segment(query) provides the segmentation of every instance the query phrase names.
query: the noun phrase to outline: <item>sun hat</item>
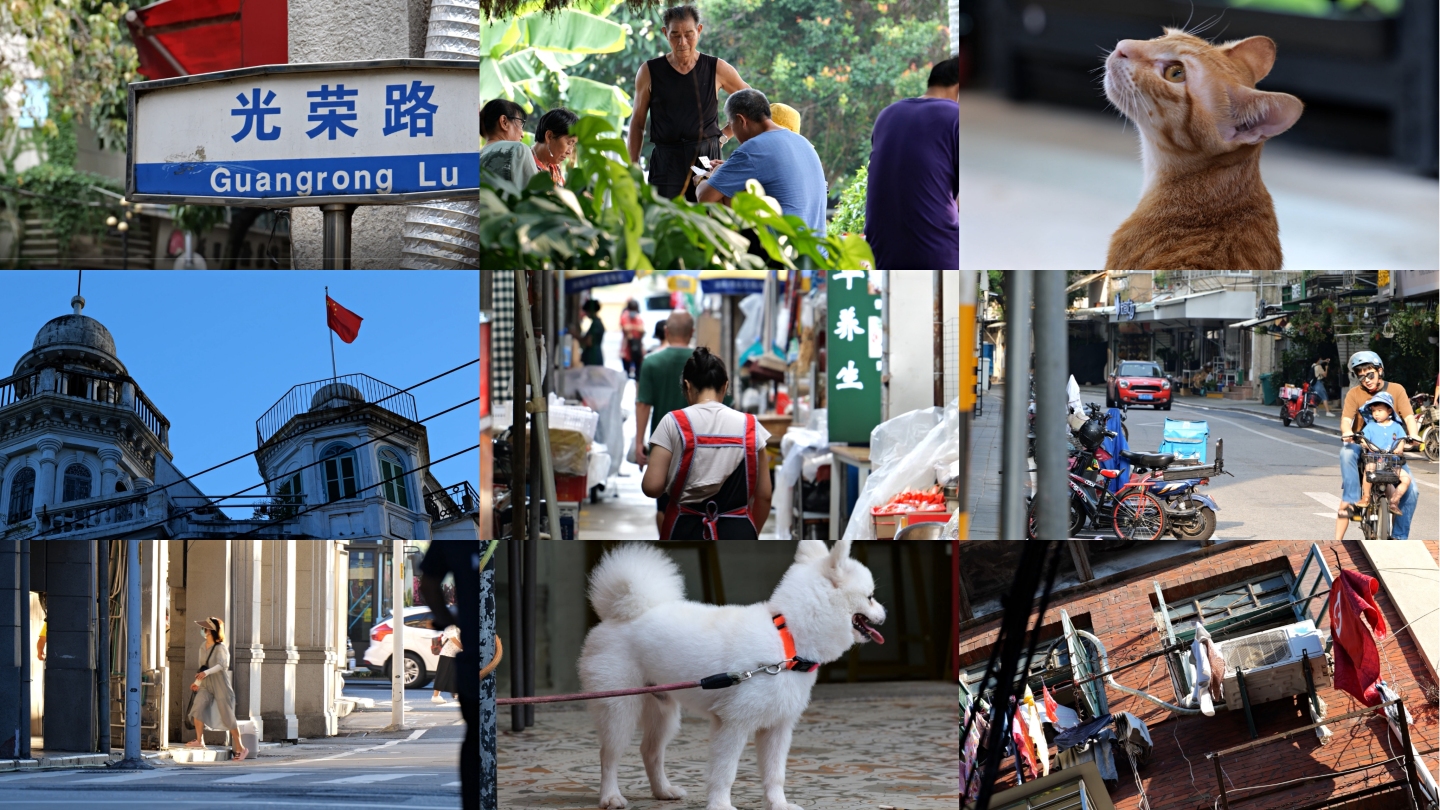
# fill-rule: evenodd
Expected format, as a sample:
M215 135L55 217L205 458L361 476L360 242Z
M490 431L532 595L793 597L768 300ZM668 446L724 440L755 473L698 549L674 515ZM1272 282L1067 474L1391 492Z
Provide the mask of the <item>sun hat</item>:
M801 117L798 111L784 103L771 103L771 118L778 125L800 135Z
M1367 413L1373 405L1380 404L1384 405L1394 413L1395 405L1393 397L1387 392L1381 392L1376 394L1364 403L1361 410Z

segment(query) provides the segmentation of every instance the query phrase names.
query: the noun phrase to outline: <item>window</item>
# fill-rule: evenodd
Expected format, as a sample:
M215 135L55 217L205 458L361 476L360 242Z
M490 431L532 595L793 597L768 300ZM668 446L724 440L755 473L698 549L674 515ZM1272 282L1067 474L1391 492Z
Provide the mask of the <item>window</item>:
M322 455L326 489L327 502L356 497L357 492L355 468L356 464L354 451L346 445L334 445L325 450Z
M90 470L84 464L74 463L67 467L64 474L62 502L88 499L91 495L92 476Z
M403 465L392 451L386 450L381 452L379 460L382 493L385 499L404 508L409 509L408 491L405 482L404 469Z
M431 629L432 614L428 611L414 613L407 616L404 621L406 627L426 629Z
M286 519L295 515L304 501L300 473L297 472L282 480L275 490L276 507L273 512L273 519Z
M1101 671L1100 655L1092 642L1078 634L1068 615L1064 615L1059 635L1038 642L1033 656L1017 668L1024 675L1016 678L1021 692L1027 684L1039 701L1043 686L1049 689L1058 704L1075 710L1086 720L1099 716L1108 710L1103 688L1094 680L1077 689L1073 680ZM994 683L982 683L988 661L982 660L961 672L961 691L974 697L989 696ZM1074 665L1073 649L1084 649L1084 660L1079 667ZM1071 640L1067 643L1067 631Z
M20 470L11 481L9 506L7 523L16 523L29 517L32 509L36 476L32 468L27 467Z

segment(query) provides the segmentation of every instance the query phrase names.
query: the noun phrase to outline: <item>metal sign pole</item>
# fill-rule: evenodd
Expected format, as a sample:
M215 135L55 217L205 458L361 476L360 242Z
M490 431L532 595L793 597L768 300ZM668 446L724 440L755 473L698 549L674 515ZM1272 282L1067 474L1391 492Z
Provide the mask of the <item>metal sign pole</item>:
M339 203L332 203L320 206L323 213L323 246L322 269L331 270L351 270L351 223L354 211L358 206Z
M392 712L391 730L402 730L404 726L405 667L404 627L404 614L405 574L404 555L405 541L395 538L392 542L392 597L393 613L391 670Z
M134 770L148 770L154 767L142 759L140 748L142 694L141 665L141 599L140 540L133 537L127 541L126 577L127 583L126 614L126 632L127 666L125 688L125 758L111 767ZM109 722L108 715L101 718L101 722Z

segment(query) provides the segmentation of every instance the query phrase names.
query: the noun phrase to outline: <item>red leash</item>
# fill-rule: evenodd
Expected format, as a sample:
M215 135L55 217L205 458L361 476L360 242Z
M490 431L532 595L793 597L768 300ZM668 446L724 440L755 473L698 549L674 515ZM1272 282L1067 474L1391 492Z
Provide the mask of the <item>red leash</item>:
M532 704L586 700L635 695L693 688L710 689L725 688L749 679L758 672L774 675L786 670L791 663L810 664L802 659L790 658L785 661L750 671L720 673L695 681L627 689L573 694L497 699L496 706Z

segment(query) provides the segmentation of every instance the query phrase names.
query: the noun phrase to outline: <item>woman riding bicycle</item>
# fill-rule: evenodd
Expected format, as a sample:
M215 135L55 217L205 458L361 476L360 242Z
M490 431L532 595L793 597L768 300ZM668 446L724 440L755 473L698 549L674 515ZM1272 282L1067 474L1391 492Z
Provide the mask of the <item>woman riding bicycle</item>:
M1360 463L1362 451L1354 436L1364 428L1364 418L1360 411L1363 404L1382 391L1390 394L1395 404L1395 413L1405 425L1407 439L1412 442L1419 442L1417 422L1404 387L1397 383L1384 381L1383 360L1373 351L1360 351L1351 356L1346 366L1359 382L1345 395L1341 419L1341 436L1343 443L1340 452L1342 484L1342 501L1338 507L1335 540L1342 540L1349 521L1359 519L1360 511L1351 505L1359 504L1362 498ZM1403 513L1395 517L1392 528L1393 539L1407 539L1410 526L1418 501L1418 488L1412 486L1399 503Z

